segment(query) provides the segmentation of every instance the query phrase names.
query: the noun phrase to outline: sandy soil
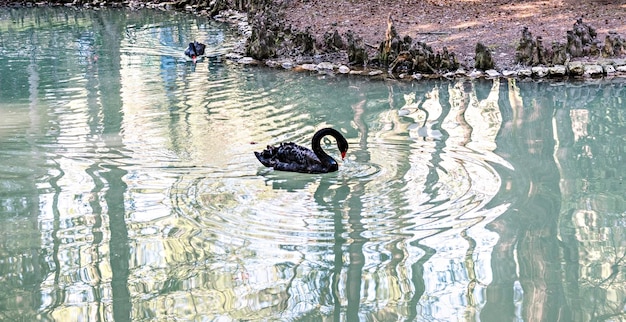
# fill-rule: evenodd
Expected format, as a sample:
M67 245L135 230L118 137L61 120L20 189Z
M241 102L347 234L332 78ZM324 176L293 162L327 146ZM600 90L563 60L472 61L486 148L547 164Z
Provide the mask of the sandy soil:
M524 26L528 27L533 36L543 36L544 44L548 45L555 41L566 43L566 31L571 29L577 18L582 17L584 22L597 29L599 39L603 41L608 31L616 31L626 39L626 0L466 0L377 0L373 1L351 0L289 0L286 12L287 23L300 30L310 27L312 32L320 37L326 32L336 29L342 34L350 29L364 39L366 43L376 46L383 40L387 24L387 18L390 13L400 36L408 35L417 40L423 41L432 46L434 50L440 50L445 46L456 53L461 63L472 66L476 43L480 41L493 51L495 60L498 68L514 67L515 50Z

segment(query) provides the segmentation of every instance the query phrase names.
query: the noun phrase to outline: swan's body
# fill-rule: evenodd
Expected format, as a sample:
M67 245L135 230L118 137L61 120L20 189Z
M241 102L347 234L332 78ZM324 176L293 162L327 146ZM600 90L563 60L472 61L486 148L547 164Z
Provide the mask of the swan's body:
M341 133L331 128L324 128L315 133L312 140L312 150L298 145L292 142L286 143L282 143L278 146L269 146L261 152L255 152L256 157L264 166L274 168L275 170L306 173L324 173L333 172L338 170L338 164L334 159L324 152L320 145L320 141L324 136L329 135L335 138L343 160L348 149L348 143Z
M197 57L204 55L205 51L206 45L195 41L193 43L189 43L188 47L184 52L186 56L191 57L194 63L196 62Z

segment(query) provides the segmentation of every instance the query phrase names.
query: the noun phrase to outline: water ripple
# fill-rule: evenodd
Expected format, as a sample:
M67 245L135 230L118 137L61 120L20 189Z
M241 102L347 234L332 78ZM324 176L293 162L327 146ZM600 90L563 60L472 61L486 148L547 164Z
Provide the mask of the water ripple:
M470 260L487 258L497 236L483 227L509 208L506 202L491 204L503 185L502 170L515 171L511 163L495 153L495 137L502 126L498 108L492 108L500 85L494 83L489 96L476 97L473 82L382 83L360 79L251 68L224 61L219 54L231 46L231 34L186 14L162 20L158 14L134 20L135 12L99 20L97 27L56 37L57 29L40 35L59 47L27 43L24 48L40 53L46 65L23 54L12 53L1 61L28 71L26 77L16 76L15 88L29 88L0 107L0 164L1 212L36 220L41 230L34 239L54 259L44 261L56 272L42 277L46 310L61 310L80 305L80 295L90 304L97 301L85 288L108 290L111 270L126 276L125 290L132 298L133 316L161 319L162 304L176 302L174 318L201 319L181 312L204 300L212 317L258 320L297 319L310 314L342 316L355 302L363 320L388 309L401 318L417 315L417 307L441 312L460 309L479 309L455 302L468 300L467 285L483 285L467 277L470 272L489 277L488 265L466 268ZM252 154L267 145L290 141L309 147L313 133L323 127L334 127L345 135L351 147L337 172L326 174L285 173L263 167ZM181 55L191 38L209 44L209 57L194 65ZM321 146L339 160L335 141L328 138ZM52 303L66 288L71 290L66 303ZM13 35L7 41L18 43L24 38ZM113 266L121 259L126 265Z

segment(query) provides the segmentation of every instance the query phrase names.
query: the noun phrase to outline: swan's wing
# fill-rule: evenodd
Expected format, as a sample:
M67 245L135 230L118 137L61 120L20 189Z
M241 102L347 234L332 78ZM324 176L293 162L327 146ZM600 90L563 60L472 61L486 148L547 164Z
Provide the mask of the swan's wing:
M295 163L307 166L315 164L322 163L312 150L309 149L296 144L292 142L288 143L283 143L278 147L277 152L277 158L282 162Z
M314 173L325 172L322 163L312 150L298 145L292 142L287 143L281 143L279 147L269 146L261 152L255 152L256 157L261 163L267 167L273 167L275 170L308 173Z

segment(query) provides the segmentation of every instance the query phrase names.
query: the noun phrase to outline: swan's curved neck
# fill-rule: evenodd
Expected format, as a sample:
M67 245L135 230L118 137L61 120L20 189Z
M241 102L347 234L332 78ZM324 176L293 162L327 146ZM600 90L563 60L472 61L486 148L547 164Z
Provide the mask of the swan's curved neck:
M345 139L341 133L331 128L325 128L320 130L315 133L312 139L312 149L324 166L337 165L337 161L327 154L321 147L321 142L322 138L328 135L332 136L338 143L338 147L340 141L345 141Z

